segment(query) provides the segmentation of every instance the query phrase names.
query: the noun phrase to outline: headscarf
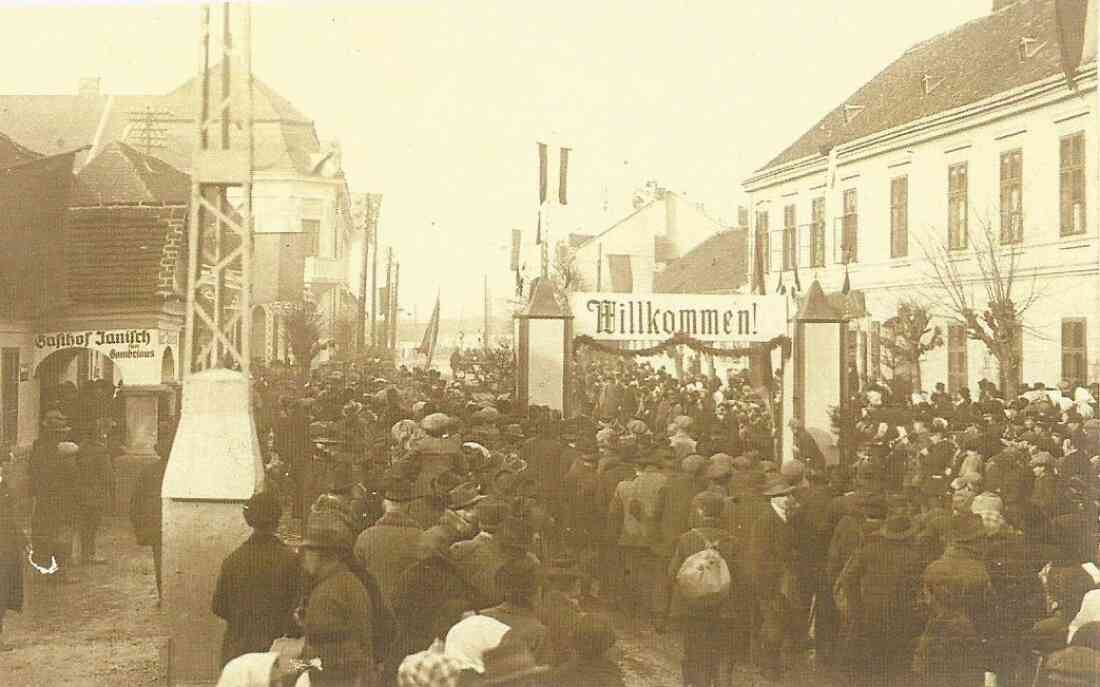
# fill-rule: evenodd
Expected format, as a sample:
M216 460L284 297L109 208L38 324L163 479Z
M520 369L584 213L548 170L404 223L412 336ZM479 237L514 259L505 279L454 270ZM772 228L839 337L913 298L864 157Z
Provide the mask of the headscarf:
M1100 589L1087 592L1082 601L1080 610L1069 625L1067 640L1067 644L1071 642L1078 629L1090 622L1100 622Z

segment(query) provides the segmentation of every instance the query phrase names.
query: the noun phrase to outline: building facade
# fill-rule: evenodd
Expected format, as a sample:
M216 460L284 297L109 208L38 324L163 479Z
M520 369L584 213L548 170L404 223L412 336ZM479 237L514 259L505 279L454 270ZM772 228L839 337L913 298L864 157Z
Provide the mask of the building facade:
M259 79L252 80L255 151L253 198L255 235L254 242L254 324L253 357L265 361L292 359L286 333L287 312L305 299L314 301L322 316L324 336L349 351L354 339L343 334L344 322L356 312L358 286L352 282L353 267L362 259L361 250L352 250L361 240L361 228L353 225L348 185L342 169L339 144L321 144L312 120ZM76 156L77 170L111 142L122 142L185 173L190 169L195 127L198 80L196 76L166 94L138 95L114 95L102 92L99 79L81 79L76 95L0 95L0 130L34 151L48 155L86 145L92 149ZM211 101L220 100L220 78L211 79ZM233 65L234 79L243 79L243 72ZM220 74L220 64L210 69Z
M1084 14L1067 15L1056 0L998 2L990 14L913 47L743 184L750 197L753 225L749 249L754 280L772 291L783 279L789 288L798 269L803 285L816 276L827 291L839 291L845 280L864 297L866 311L853 321L849 361L864 379L892 376L882 353L883 324L896 314L898 302L914 297L929 306L943 330L945 345L928 354L922 365L925 390L942 380L954 391L985 378L998 383L1002 371L983 343L969 339L949 315L934 265L958 274L979 313L987 304L986 285L997 281L984 277L975 250L987 250L1014 275L1013 296L1018 304L1033 298L1018 342L1021 382L1100 381L1100 173L1095 24L1089 27Z

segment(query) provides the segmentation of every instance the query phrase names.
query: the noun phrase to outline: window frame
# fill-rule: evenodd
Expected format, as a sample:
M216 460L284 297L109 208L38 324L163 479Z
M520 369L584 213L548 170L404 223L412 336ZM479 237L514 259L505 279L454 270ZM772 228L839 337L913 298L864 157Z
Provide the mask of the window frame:
M1080 130L1060 137L1059 142L1059 214L1060 236L1077 236L1085 233L1087 228L1087 183L1086 179L1087 157L1085 130ZM1075 208L1080 205L1080 227L1075 230L1074 225L1077 214ZM1079 160L1073 149L1075 143L1079 143ZM1068 162L1066 152L1067 143L1070 149ZM1067 185L1067 175L1070 181Z
M969 213L968 194L969 178L968 161L962 161L948 165L948 250L966 250L968 246L968 219ZM961 178L961 185L954 182Z
M890 179L890 254L892 259L908 257L908 208L909 200L908 185L908 175L900 175Z
M763 265L764 273L767 274L771 272L770 265L770 236L768 230L768 210L757 208L756 213L755 234L756 246L763 250L763 254L761 264Z
M784 271L797 269L797 240L798 236L797 229L797 209L796 205L792 203L784 206L783 247L783 267Z
M1000 222L1000 244L1005 245L1012 245L1022 243L1024 231L1023 220L1024 209L1023 196L1023 149L1018 147L1009 150L1001 151L999 158ZM1017 161L1015 176L1006 176L1006 159L1010 164L1014 157ZM1012 190L1017 192L1017 207L1006 209L1006 198L1011 206Z
M824 268L826 261L826 242L825 237L826 215L826 201L825 196L819 196L811 200L811 255L809 268Z
M1061 378L1073 382L1088 383L1088 326L1087 317L1068 317L1061 320L1061 337L1060 342ZM1066 338L1067 326L1080 328L1074 335L1080 337L1080 342L1068 346ZM1066 364L1067 355L1077 358L1073 366L1078 369L1072 375Z
M837 248L839 254L838 264L851 264L858 263L859 252L858 247L858 188L847 188L842 193L842 212L840 218L840 232L837 243Z

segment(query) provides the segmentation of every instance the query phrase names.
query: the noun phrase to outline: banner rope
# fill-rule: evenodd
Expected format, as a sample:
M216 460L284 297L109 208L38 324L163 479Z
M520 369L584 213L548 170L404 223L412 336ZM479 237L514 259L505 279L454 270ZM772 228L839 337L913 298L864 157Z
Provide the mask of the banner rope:
M622 357L645 357L657 355L680 345L686 346L694 351L720 358L735 358L744 357L761 350L769 352L781 346L786 351L791 339L785 335L780 335L758 346L744 346L732 349L716 348L683 333L677 333L670 338L651 347L631 350L622 349L599 342L587 335L581 335L574 338L574 350L586 347L597 351Z

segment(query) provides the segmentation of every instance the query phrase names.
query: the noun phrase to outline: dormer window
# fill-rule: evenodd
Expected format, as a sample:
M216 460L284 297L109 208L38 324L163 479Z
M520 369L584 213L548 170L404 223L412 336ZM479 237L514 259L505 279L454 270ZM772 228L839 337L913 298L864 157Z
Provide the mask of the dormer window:
M846 104L844 106L844 115L846 123L850 123L859 113L865 109L865 106Z
M1046 41L1040 43L1037 39L1029 37L1021 37L1018 44L1019 59L1022 61L1033 57L1046 45Z
M929 74L925 74L922 79L922 87L924 95L929 95L937 88L938 88L943 81L942 77L937 78Z

